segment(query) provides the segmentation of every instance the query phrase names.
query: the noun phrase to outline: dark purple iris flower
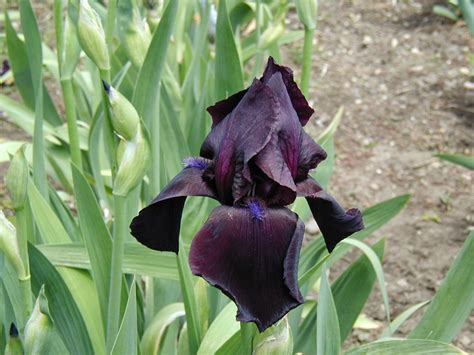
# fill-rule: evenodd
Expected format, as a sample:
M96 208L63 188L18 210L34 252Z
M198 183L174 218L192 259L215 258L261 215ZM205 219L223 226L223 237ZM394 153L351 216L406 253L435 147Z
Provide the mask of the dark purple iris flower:
M182 210L187 196L206 196L217 200L223 205L213 210L208 220L192 241L189 260L192 271L220 289L238 305L237 320L247 322L255 322L262 332L304 301L298 286L298 260L304 233L304 224L295 213L285 207L293 202L297 196L305 197L324 237L327 249L331 252L339 241L364 227L359 209L344 210L308 173L327 157L325 151L302 129L314 112L294 81L290 68L278 65L270 58L262 78L254 80L250 87L208 108L213 120L212 129L202 145L199 158L185 159L185 167L132 222L131 231L138 241L155 250L177 252Z

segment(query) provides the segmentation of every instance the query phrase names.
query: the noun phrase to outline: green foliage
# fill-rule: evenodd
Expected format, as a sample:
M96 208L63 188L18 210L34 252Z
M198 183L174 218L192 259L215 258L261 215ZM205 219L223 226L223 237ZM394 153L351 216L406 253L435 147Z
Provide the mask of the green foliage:
M0 350L52 343L52 354L232 354L252 347L255 354L288 354L303 350L307 353L338 354L378 280L390 327L382 335L386 338L427 302L412 306L390 322L387 293L382 266L385 239L371 246L363 241L398 215L410 198L406 194L379 203L363 211L366 228L350 237L328 256L321 237L313 239L302 249L299 267L299 282L307 302L307 313L300 307L262 334L256 334L254 325L241 327L235 318L236 306L216 290L192 275L187 260L190 241L214 204L201 198L189 199L184 213L179 255L149 250L129 237L128 226L132 217L182 168L181 159L196 154L211 125L205 107L244 88L261 69L263 59L269 54L280 58L280 45L305 38L301 86L306 93L309 87L313 36L317 19L317 0L305 9L304 1L298 1L298 12L304 23L305 32L286 29L284 19L293 5L277 0L163 1L119 1L99 1L55 0L53 8L56 49L41 40L33 8L28 0L19 1L21 29L14 29L18 13L5 11L5 42L21 103L0 94L0 108L19 127L33 137L32 144L26 144L13 159L7 183L15 200L15 228L2 223L0 257ZM436 341L451 342L473 308L473 237L472 232L446 278L409 340L384 339L355 349L351 353L401 352L422 349L458 353L456 348ZM318 140L328 153L328 159L318 167L314 177L326 188L329 184L335 160L334 136L343 114L341 107ZM332 284L324 271L355 247L363 252ZM0 161L5 162L24 142L13 141L0 144ZM60 88L64 115L53 103L50 87ZM439 155L444 159L472 168L470 157ZM304 199L292 207L306 220L310 215ZM104 92L101 79L112 85L119 101ZM6 337L11 321L17 325L20 337ZM48 325L47 331L30 327L38 322ZM470 12L466 2L459 1L461 10ZM317 282L320 286L317 302L314 296ZM53 85L43 85L45 76ZM33 300L39 299L33 311Z

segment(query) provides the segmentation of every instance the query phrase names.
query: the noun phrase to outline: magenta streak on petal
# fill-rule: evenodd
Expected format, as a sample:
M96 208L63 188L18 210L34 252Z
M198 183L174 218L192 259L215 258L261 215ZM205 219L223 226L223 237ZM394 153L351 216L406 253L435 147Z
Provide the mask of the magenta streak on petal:
M256 219L262 221L264 217L264 210L260 203L259 204L258 200L253 200L249 202L248 201L247 206L249 209L253 219Z
M209 161L205 159L198 157L191 157L183 159L183 163L184 163L186 168L196 168L202 170L203 170L207 169L209 165Z

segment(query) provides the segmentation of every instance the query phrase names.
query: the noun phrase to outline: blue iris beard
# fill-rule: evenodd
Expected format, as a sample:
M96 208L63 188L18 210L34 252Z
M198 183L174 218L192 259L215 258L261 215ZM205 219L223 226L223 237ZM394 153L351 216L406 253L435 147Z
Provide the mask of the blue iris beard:
M253 200L247 203L247 206L249 209L253 219L256 219L262 221L264 217L264 210L260 203L256 200Z
M207 169L209 165L209 161L203 158L197 157L191 157L183 159L183 163L184 163L186 168L196 168L202 170L203 170Z

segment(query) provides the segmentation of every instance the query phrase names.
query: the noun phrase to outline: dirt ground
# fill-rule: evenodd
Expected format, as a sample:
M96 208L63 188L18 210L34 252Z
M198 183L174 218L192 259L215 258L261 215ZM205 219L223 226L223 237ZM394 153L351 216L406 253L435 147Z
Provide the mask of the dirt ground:
M473 68L469 69L469 53L473 55L474 43L465 26L442 19L432 13L432 6L440 1L355 1L321 1L319 22L316 37L316 51L313 62L313 80L309 96L316 110L316 119L312 123L314 132L320 132L341 105L345 106L345 114L336 138L337 157L331 190L346 206L365 208L377 202L408 192L413 196L406 209L372 239L387 237L384 265L392 315L396 316L410 306L432 298L474 223L473 172L439 160L431 155L438 152L473 154L474 132L474 85ZM377 286L364 312L382 326L376 331L356 329L347 345L374 339L383 328L384 314L381 296ZM469 353L474 353L474 313L454 343ZM406 335L415 325L421 314L406 323L396 335ZM298 65L298 59L290 55L289 59Z
M474 223L473 172L439 160L431 156L436 152L474 154L474 77L469 65L469 55L474 56L474 44L465 26L445 20L432 14L432 6L440 1L348 0L321 1L313 66L313 78L309 98L317 112L309 128L316 135L328 124L340 105L345 106L345 114L336 138L337 159L331 190L345 206L365 208L377 202L408 192L413 196L406 209L372 238L387 237L384 265L392 315L394 317L410 306L432 298ZM384 327L384 314L380 292L376 286L364 313L381 326L375 330L356 329L345 347L374 340ZM467 352L474 353L474 316L473 314L454 343ZM23 134L0 115L0 140L24 138ZM287 64L295 68L299 68L302 42L289 46L286 52ZM404 325L396 335L408 334L419 318L419 314ZM0 204L8 208L5 190L0 181ZM5 174L5 166L0 166L0 177ZM355 255L346 257L346 265Z

